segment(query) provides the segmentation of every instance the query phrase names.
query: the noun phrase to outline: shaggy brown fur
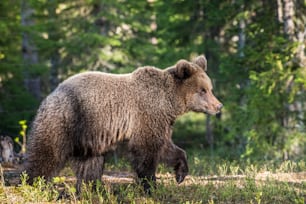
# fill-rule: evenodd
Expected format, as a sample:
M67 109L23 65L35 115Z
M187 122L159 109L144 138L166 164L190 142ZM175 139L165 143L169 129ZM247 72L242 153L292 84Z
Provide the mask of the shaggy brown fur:
M180 115L189 111L204 112L214 114L219 112L223 105L213 96L211 81L205 72L207 63L204 56L200 56L192 62L181 60L175 65L164 70L148 66L140 68L129 74L119 75L96 72L87 72L75 75L62 82L41 104L31 130L26 169L31 182L35 177L42 176L48 179L57 174L63 167L67 161L71 162L77 177L77 190L80 191L82 182L99 180L103 172L104 157L105 153L114 148L119 141L128 140L129 150L132 155L132 165L145 190L149 192L150 182L155 183L155 171L159 162L164 162L174 168L178 184L183 181L188 172L188 168L185 151L174 145L171 138L174 121Z

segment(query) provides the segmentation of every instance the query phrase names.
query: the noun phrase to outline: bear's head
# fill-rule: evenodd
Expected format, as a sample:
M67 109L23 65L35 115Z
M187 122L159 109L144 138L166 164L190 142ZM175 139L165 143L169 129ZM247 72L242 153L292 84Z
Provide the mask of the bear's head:
M212 91L213 91L212 83L210 79L206 73L207 69L207 62L205 57L202 55L196 58L191 62L184 60L178 61L171 71L173 76L176 80L178 91L183 102L187 110L185 111L191 111L208 113L213 115L219 113L223 105L214 95Z

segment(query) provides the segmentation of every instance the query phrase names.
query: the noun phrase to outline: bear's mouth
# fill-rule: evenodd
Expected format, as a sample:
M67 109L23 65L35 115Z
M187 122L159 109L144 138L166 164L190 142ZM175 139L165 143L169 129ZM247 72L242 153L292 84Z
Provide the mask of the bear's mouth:
M206 114L211 115L215 115L221 112L220 110L204 110L206 111L202 111Z
M220 110L214 110L200 109L193 109L194 112L200 113L204 113L210 115L215 115L221 112Z

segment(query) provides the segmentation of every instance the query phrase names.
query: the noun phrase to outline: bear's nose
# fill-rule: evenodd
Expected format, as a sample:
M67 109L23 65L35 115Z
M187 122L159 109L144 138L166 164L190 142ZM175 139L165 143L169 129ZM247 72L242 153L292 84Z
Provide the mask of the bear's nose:
M218 104L216 108L217 108L218 111L222 111L221 110L223 106L223 104L219 103L221 104Z

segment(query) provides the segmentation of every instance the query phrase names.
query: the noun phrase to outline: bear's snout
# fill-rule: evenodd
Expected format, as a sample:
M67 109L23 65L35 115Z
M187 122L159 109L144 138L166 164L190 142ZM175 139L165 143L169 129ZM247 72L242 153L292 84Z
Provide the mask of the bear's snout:
M223 105L224 104L220 103L216 106L217 112L220 112L223 107Z

